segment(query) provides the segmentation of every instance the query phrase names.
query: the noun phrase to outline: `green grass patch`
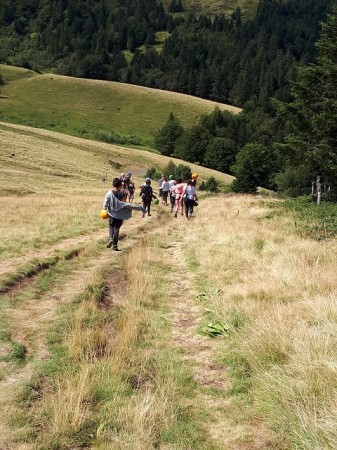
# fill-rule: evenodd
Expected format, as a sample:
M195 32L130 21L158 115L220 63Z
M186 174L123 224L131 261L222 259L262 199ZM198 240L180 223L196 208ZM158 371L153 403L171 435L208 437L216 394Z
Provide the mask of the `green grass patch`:
M241 10L245 19L248 19L253 17L256 11L258 3L258 0L183 0L183 5L185 10L183 14L186 16L190 13L198 15L205 15L212 16L226 14L224 15L228 15L232 14L239 6ZM169 5L169 0L165 0L163 4Z
M310 196L298 197L300 198L286 200L281 207L282 208L293 213L295 222L295 228L297 233L304 237L309 237L318 240L337 238L337 203L323 202L318 206L317 205ZM273 205L280 208L279 204Z
M162 91L119 83L94 80L79 79L51 74L44 74L40 75L30 71L23 71L0 64L0 70L6 83L2 88L2 94L7 97L0 100L0 120L20 124L61 132L67 134L95 140L99 136L108 136L111 142L118 143L125 142L125 144L153 148L153 137L155 132L165 124L170 113L174 114L184 126L189 126L197 122L201 115L211 113L217 105L221 109L226 109L226 105L173 93L166 93ZM157 38L164 39L164 35Z

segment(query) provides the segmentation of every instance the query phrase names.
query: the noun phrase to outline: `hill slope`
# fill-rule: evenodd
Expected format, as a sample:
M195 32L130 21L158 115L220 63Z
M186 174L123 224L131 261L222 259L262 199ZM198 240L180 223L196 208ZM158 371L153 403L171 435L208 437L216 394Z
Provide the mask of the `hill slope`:
M0 168L2 180L0 190L1 209L4 215L1 224L2 241L0 245L1 257L18 255L29 248L37 248L47 243L56 242L66 236L75 236L85 232L99 230L104 224L97 217L105 192L109 189L112 178L123 172L132 171L137 188L143 181L147 169L154 166L161 170L171 160L178 164L184 162L146 151L120 147L61 134L22 126L0 123ZM191 170L199 172L200 180L215 176L222 185L229 184L233 177L191 164ZM25 221L16 221L11 211L20 217L25 217ZM109 183L103 183L101 179L107 179Z
M1 89L3 95L0 99L0 120L58 131L67 134L94 139L99 134L111 135L115 133L127 137L143 146L153 146L153 135L159 128L163 126L171 112L178 118L185 127L197 122L201 115L210 113L216 107L222 110L228 110L234 113L241 112L238 108L182 94L113 82L81 79L50 74L40 75L31 71L0 65L0 71L6 83Z
M119 174L108 161L120 164L119 170L132 169L138 185L148 165L164 165L169 159L149 152L118 147L43 130L0 123L1 211L0 234L0 408L3 414L0 424L0 448L32 450L38 448L156 449L236 449L245 450L307 448L334 448L336 427L335 402L337 314L336 239L315 241L297 234L301 225L294 221L290 211L279 210L280 202L260 196L200 196L199 205L189 222L181 214L176 219L163 204L153 207L152 217L143 218L137 213L122 226L120 254L106 248L107 223L98 217L103 197L109 186L99 179L109 163L108 178ZM228 176L192 165L204 177L214 175L225 184Z

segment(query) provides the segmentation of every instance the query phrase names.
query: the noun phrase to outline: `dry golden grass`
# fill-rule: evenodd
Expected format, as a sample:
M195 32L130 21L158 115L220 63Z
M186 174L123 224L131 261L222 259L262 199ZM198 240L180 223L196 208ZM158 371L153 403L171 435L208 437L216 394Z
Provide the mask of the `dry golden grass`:
M155 449L161 432L177 422L176 408L184 408L184 402L179 385L185 376L183 367L177 367L177 355L168 347L168 335L163 322L162 309L168 299L162 271L163 250L158 250L158 236L155 241L133 248L125 258L122 272L114 271L110 286L115 288L112 293L114 304L114 320L108 317L108 309L101 308L94 289L89 290L75 311L73 318L69 317L67 334L65 342L74 365L59 367L60 374L51 388L44 391L42 401L36 405L34 413L37 418L42 412L44 432L40 434L38 439L40 446L48 448L54 445L66 448L87 433L86 428L90 429L90 440L93 448L136 449ZM98 285L104 280L97 275L92 278L92 286ZM98 391L103 393L104 400L97 401ZM127 280L127 286L123 281L123 273Z
M87 365L82 365L77 373L66 373L56 382L56 394L51 396L46 395L44 401L46 402L45 409L50 413L50 432L54 439L58 439L62 440L67 436L72 434L82 427L85 422L88 418L90 413L88 405L91 393L92 379L91 368Z
M336 357L337 315L336 299L337 285L337 260L335 255L336 241L320 242L302 239L296 236L288 216L277 215L273 217L262 199L242 196L207 200L198 216L198 228L190 227L184 235L185 247L191 263L196 269L196 282L207 298L207 307L214 311L214 316L228 326L230 336L223 344L222 352L228 360L235 359L245 363L251 372L249 382L252 386L249 393L253 400L253 409L250 414L258 413L270 427L278 430L278 442L286 442L286 448L333 448L335 440L334 383L337 373ZM239 329L233 317L245 318ZM216 221L209 220L214 214L216 210Z
M167 164L170 158L140 150L130 149L63 135L49 131L20 126L0 124L0 170L1 174L0 201L2 216L0 231L2 238L0 246L0 260L26 253L27 251L57 242L68 237L73 237L99 229L107 225L98 216L105 193L110 187L110 182L114 176L119 176L121 172L133 171L136 187L142 183L147 169L154 166L163 167ZM198 171L202 180L214 175L222 184L229 184L231 177L212 170L190 164L192 171ZM108 161L120 164L120 168L116 171ZM100 178L106 178L110 181L103 184ZM177 165L183 162L172 159ZM140 200L136 192L136 201Z
M296 236L291 215L274 212L266 203L273 200L261 197L223 195L202 199L191 221L173 218L159 206L158 222L149 218L153 233L132 247L109 272L94 273L89 289L66 311L61 336L66 356L58 366L58 372L29 411L41 431L37 439L43 448L66 448L84 443L100 449L152 449L159 443L175 449L196 448L197 440L207 449L215 442L224 448L298 448L319 450L334 448L336 440L335 390L337 371L337 278L336 240L316 241ZM149 166L166 164L169 159L153 154L59 135L49 132L0 124L0 161L3 177L1 208L2 260L29 253L34 248L107 226L97 216L107 185L100 182L100 176L105 173L107 156L122 165L121 171L133 170L137 184ZM196 388L186 374L186 362L170 344L168 317L172 277L180 266L171 256L179 257L199 297L198 306L208 308L203 321L218 319L228 330L218 342L219 363L229 365L233 373L233 393L238 395L231 408L221 408L221 400L229 401L229 393L222 390L220 398L198 389L210 399L202 406L196 402L191 409L190 391ZM213 424L211 437L202 430L208 416L203 407L217 408L213 415L218 422ZM229 177L193 165L203 179L213 175L225 184ZM111 288L107 299L100 300L102 282ZM81 279L78 275L73 296L81 291ZM15 147L15 157L8 156L11 142ZM183 295L187 295L188 284L181 281ZM176 426L178 418L184 417L184 428ZM183 322L185 310L181 307L179 327ZM119 174L109 168L108 178ZM167 251L173 244L178 249L176 253ZM191 433L191 423L197 431L194 439ZM63 282L62 273L57 280Z

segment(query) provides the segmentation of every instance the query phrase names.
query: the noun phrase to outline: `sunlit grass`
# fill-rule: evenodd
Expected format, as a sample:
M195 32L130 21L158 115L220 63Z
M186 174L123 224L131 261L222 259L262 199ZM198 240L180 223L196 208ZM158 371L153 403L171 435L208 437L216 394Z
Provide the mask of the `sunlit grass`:
M336 240L317 241L297 237L292 216L284 212L271 214L270 209L263 199L241 196L207 200L198 215L198 226L189 226L183 236L187 255L194 255L196 284L200 290L199 300L208 310L205 322L216 319L226 327L225 337L219 341L219 359L230 366L233 374L233 393L246 396L245 419L258 414L276 434L276 441L286 443L286 448L333 448L336 437L335 433L336 417L333 404L335 396L333 382L336 376L337 368L334 362L336 358L337 313L336 304L337 279ZM216 210L216 221L208 220ZM199 278L203 280L202 287L198 282Z
M223 110L227 109L236 113L241 109L182 94L120 83L96 80L87 80L49 74L39 74L21 69L17 69L17 77L15 77L15 70L5 65L0 65L0 71L6 83L1 89L3 94L6 98L1 99L0 108L0 120L52 130L72 135L93 139L97 138L98 133L110 134L115 133L125 137L136 136L142 147L154 147L153 137L155 132L165 124L170 113L174 114L185 127L197 122L201 115L211 113L216 106ZM164 39L161 34L157 39Z

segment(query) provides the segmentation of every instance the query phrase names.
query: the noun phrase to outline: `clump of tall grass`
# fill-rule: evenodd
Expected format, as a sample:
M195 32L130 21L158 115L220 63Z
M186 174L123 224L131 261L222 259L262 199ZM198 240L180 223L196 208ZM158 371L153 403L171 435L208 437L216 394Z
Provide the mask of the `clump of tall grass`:
M337 262L335 254L336 240L319 241L295 235L291 214L283 208L283 214L271 215L267 201L261 198L243 196L225 198L221 206L218 199L208 199L203 211L198 212L198 227L190 226L183 236L187 254L193 255L196 281L202 278L203 292L202 305L213 312L213 316L223 321L233 310L243 318L239 326L224 334L219 340L219 359L228 366L232 375L232 394L237 395L244 411L243 422L258 417L267 424L276 444L288 448L300 448L311 449L334 448L337 424L334 404L335 400L337 320L336 298L337 284ZM214 210L217 210L216 221L209 220ZM206 295L216 288L220 288L215 295Z

